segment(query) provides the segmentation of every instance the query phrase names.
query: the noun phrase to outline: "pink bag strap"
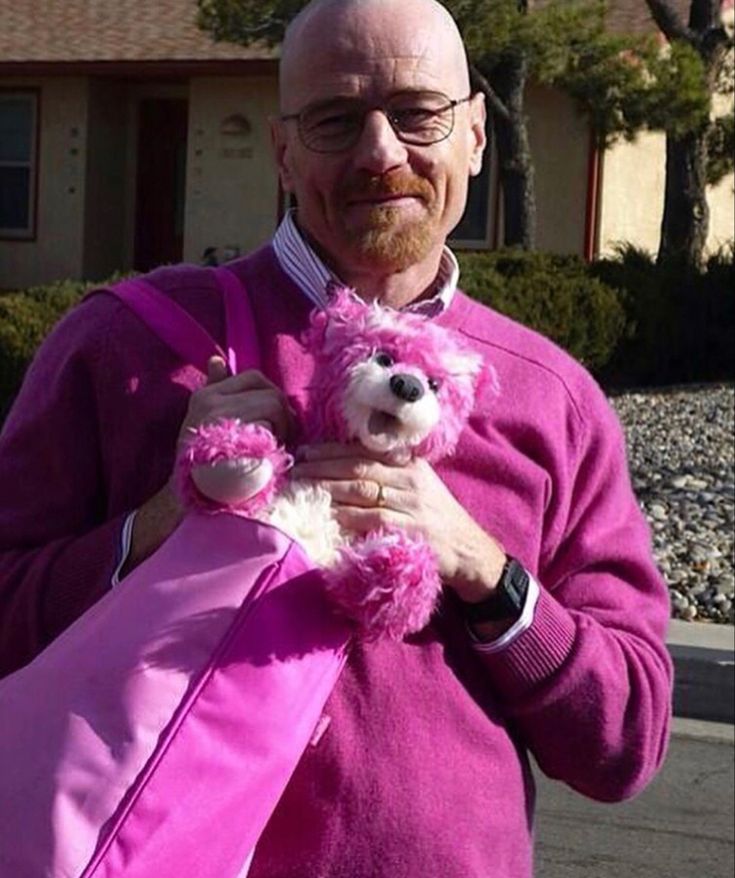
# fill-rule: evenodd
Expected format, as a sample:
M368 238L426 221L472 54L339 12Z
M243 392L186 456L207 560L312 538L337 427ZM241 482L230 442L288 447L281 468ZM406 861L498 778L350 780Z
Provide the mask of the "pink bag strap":
M219 267L214 273L224 299L227 340L227 351L223 350L205 329L181 305L149 283L139 278L127 279L105 288L128 306L161 340L185 362L190 364L206 375L208 358L218 355L225 359L232 375L245 369L257 367L260 363L259 346L253 317L246 289L239 277L227 267Z
M243 282L233 271L224 266L215 269L215 275L223 292L225 307L227 342L227 361L233 374L249 368L257 368L261 362L258 338L249 297Z

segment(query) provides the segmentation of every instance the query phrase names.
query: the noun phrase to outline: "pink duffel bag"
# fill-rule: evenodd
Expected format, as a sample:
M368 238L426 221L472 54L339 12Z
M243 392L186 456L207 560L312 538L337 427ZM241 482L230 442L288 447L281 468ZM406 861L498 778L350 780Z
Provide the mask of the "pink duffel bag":
M161 548L97 603L29 665L0 681L0 878L236 878L243 873L255 845L293 771L318 726L324 705L343 667L350 628L332 613L322 590L321 576L295 542L269 525L234 515L191 512ZM203 369L215 346L196 323L164 316L172 303L136 280L115 289L176 350ZM227 305L229 349L224 352L233 371L257 357L245 292L235 277L219 270Z

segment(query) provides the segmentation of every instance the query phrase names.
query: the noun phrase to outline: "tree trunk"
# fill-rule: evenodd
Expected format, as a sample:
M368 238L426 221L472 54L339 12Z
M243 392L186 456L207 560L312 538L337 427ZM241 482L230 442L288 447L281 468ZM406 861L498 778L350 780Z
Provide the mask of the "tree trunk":
M679 138L667 134L665 197L658 262L676 261L685 269L701 268L709 227L709 207L706 199L707 179L707 129L705 125ZM716 75L718 60L727 45L727 35L721 21L721 0L691 0L687 25L671 0L646 0L653 18L669 41L681 40L688 43L696 49L703 61L710 95L716 91Z
M534 171L530 150L526 118L524 111L524 94L527 75L527 62L522 58L513 57L503 61L494 70L490 78L494 89L508 111L508 118L496 113L493 120L498 158L500 182L502 188L504 213L504 245L509 246L520 246L528 251L534 249L536 237L536 208Z
M685 269L701 268L709 225L709 209L706 197L706 148L705 131L697 130L678 139L668 136L666 143L666 170L665 197L658 262L677 262Z

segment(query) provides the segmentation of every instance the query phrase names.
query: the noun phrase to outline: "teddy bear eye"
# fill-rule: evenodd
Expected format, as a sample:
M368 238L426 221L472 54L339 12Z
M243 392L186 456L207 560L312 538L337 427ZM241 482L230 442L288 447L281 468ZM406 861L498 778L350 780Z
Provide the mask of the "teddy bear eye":
M439 390L440 386L440 382L434 378L430 378L427 383L430 390L436 394Z
M379 352L374 356L375 361L379 366L387 368L393 365L393 359L388 353L384 352Z

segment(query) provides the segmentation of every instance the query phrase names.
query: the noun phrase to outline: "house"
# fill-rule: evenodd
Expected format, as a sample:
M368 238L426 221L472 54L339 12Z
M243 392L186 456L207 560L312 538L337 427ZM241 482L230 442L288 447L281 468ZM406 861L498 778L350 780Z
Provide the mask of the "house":
M215 44L195 27L195 0L65 0L61 2L0 0L0 241L0 289L21 288L61 278L101 279L120 269L146 269L165 262L200 261L211 247L220 259L247 252L268 239L284 206L270 152L268 117L277 111L277 53L265 48ZM660 135L644 135L633 145L618 145L601 157L594 148L588 124L563 94L534 86L528 93L531 144L537 170L538 242L540 248L592 257L624 239L653 250L657 245L663 197L664 145ZM500 201L492 154L482 177L474 181L469 209L454 236L457 247L492 248L501 242ZM733 185L731 176L712 191L712 248L733 236ZM645 4L624 0L639 16Z

